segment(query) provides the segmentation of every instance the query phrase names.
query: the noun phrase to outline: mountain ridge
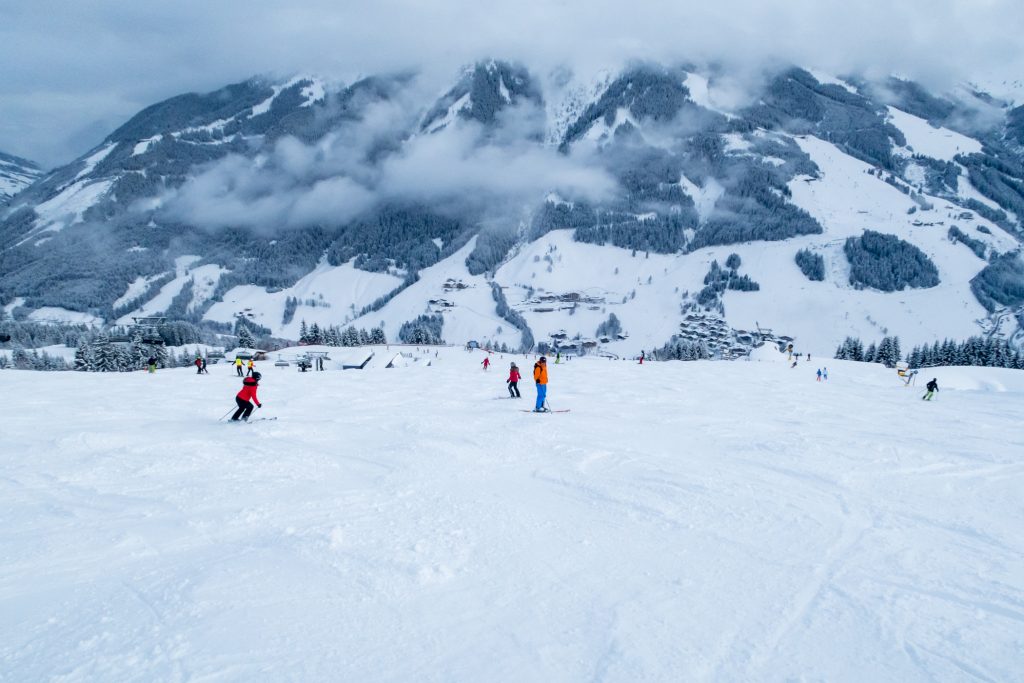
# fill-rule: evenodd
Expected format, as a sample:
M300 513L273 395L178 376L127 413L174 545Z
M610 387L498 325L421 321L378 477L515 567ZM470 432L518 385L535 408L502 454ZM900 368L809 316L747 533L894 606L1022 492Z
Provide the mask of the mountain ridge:
M986 277L985 296L971 296L971 283L997 255L1018 251L1024 203L1024 109L932 94L917 84L893 79L882 83L830 77L793 66L767 79L753 102L732 111L708 107L717 76L690 68L644 64L582 80L570 72L541 78L518 65L491 59L469 67L433 103L410 100L415 75L371 76L338 88L308 75L281 81L254 78L205 94L186 94L146 107L81 158L38 179L12 202L1 222L0 302L11 315L57 306L114 322L135 311L169 312L194 322L248 319L286 337L304 315L336 324L359 320L389 306L389 298L408 291L401 316L433 310L443 292L423 290L424 270L444 262L449 277L475 281L488 298L465 306L494 308L489 282L519 289L509 303L536 326L552 327L529 315L528 287L501 281L500 272L552 231L571 230L573 243L688 259L728 249L771 251L776 241L792 252L873 230L905 240L939 261L939 281L956 280L956 297L981 321L1000 307L1000 321L1019 307L1012 258L1005 278ZM494 310L482 316L480 330L459 322L460 335L516 341ZM666 311L676 326L697 295L685 288L659 294L673 300ZM277 297L300 298L298 288L317 294L327 305L300 305L287 325ZM855 284L839 260L826 268L833 298ZM745 309L743 293L707 298L726 318ZM366 280L359 271L383 278L360 294L340 294L342 283ZM327 269L338 274L325 292L309 282ZM646 348L669 340L659 325L642 342ZM242 301L265 301L261 315L248 317ZM946 246L973 242L944 266ZM998 124L978 133L979 120L1000 111ZM1004 324L996 332L1015 340L1021 327ZM169 305L187 286L192 293L182 308ZM880 186L864 199L856 196L862 183ZM1005 282L1001 295L990 297L991 282ZM963 335L971 329L957 321L948 330ZM804 189L837 185L843 186L816 195ZM183 270L174 264L187 255L194 265ZM589 280L580 272L577 290Z
M31 161L20 157L0 152L0 209L9 204L14 196L41 178L44 172L38 165Z

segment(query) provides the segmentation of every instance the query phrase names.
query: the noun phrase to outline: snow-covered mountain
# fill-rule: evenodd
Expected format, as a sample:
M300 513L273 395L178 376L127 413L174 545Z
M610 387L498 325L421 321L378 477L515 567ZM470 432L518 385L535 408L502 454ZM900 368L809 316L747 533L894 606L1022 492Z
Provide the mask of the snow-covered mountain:
M343 86L306 76L282 82L255 79L203 95L182 95L145 109L82 158L39 179L10 204L0 224L0 304L13 313L80 320L83 314L112 323L144 313L219 324L246 320L277 336L296 339L302 322L384 328L393 339L403 323L424 315L440 316L448 342L556 343L628 355L678 339L709 342L719 351L742 348L755 330L770 330L818 353L830 352L847 334L872 339L896 333L911 344L988 332L1019 342L1024 302L1024 264L1019 255L1024 209L1024 109L967 87L942 95L898 78L879 82L791 67L738 98L733 81L718 69L644 64L591 76L566 70L540 77L522 66L491 60L470 67L432 98L413 74L373 76Z
M36 181L42 176L42 172L36 164L28 160L0 152L0 208L8 204L13 196Z

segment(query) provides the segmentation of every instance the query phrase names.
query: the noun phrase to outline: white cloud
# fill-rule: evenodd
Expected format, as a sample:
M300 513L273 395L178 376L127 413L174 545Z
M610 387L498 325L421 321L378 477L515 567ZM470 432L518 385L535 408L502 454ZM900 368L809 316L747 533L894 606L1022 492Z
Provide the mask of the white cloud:
M600 165L585 156L585 152L564 156L551 147L518 135L537 118L530 106L507 112L497 130L461 121L437 133L412 136L399 147L378 158L375 152L381 140L394 136L396 130L413 130L416 117L404 92L394 100L370 105L363 120L344 125L320 142L308 146L293 138L282 138L267 156L253 160L234 154L211 165L162 198L166 213L205 228L236 226L267 230L321 223L340 225L383 202L429 202L436 206L501 213L505 207L534 205L552 190L565 197L594 200L610 196L617 184Z

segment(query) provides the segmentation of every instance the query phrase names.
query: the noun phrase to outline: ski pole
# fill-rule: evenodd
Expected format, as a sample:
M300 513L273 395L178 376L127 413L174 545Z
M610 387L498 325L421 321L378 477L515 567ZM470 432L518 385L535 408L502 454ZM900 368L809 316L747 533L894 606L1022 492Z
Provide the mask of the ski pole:
M218 421L223 421L227 416L231 414L234 409L232 408L220 418L219 417Z

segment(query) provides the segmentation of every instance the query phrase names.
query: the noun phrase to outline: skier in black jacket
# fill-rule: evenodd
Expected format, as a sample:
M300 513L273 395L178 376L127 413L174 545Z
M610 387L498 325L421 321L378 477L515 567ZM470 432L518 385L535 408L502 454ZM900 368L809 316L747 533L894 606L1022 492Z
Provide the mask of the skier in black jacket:
M927 392L922 398L922 400L932 400L933 394L939 391L937 379L933 378L926 386Z

